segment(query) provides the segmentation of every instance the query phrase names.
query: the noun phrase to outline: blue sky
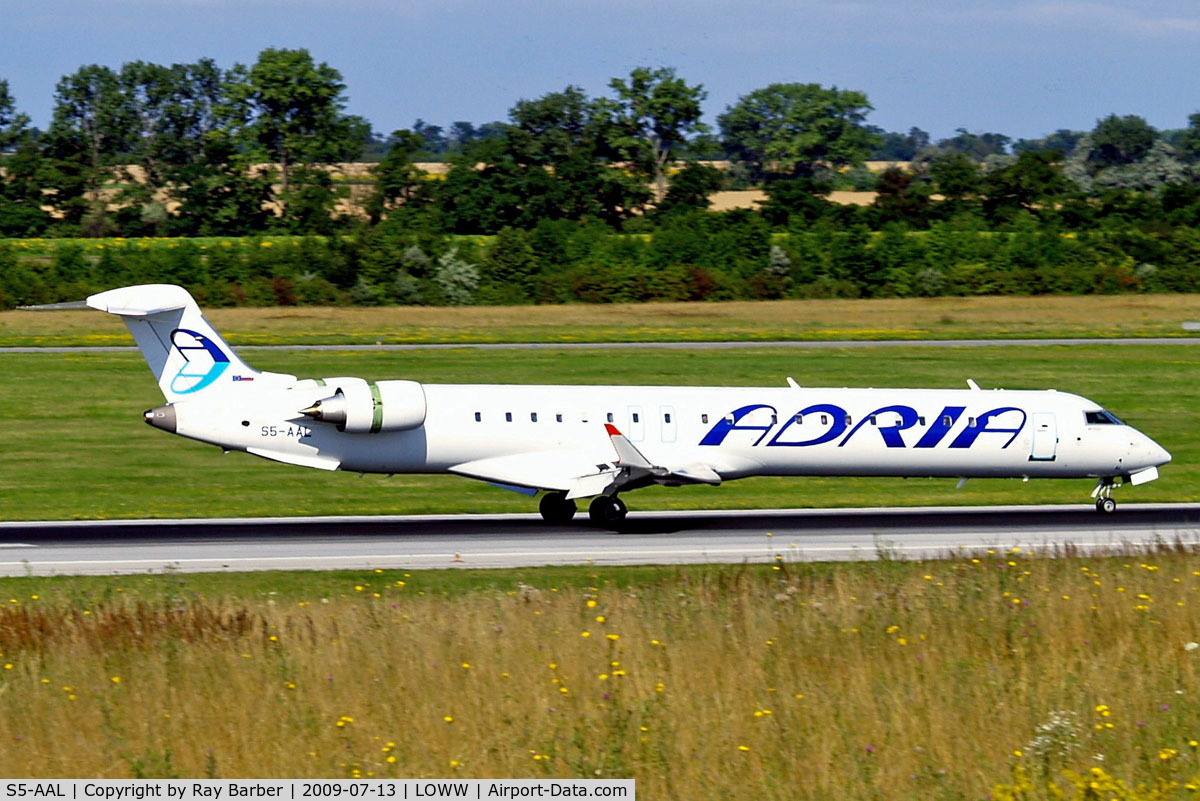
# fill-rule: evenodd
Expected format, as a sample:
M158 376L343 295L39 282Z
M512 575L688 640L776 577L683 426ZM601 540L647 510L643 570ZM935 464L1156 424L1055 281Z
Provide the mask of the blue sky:
M1034 139L1061 127L1088 130L1107 113L1140 114L1159 129L1185 127L1188 115L1200 110L1200 2L1085 0L957 0L750 0L582 1L510 0L6 0L0 6L0 79L7 79L19 107L43 127L49 121L56 81L86 63L118 67L126 61L187 62L210 56L223 67L252 62L265 47L305 48L343 73L351 112L365 116L380 133L408 126L418 117L435 124L504 119L511 104L574 84L594 95L607 94L607 81L637 66L672 66L690 83L702 83L709 94L704 106L709 123L741 95L774 82L813 82L864 91L874 108L867 121L893 131L916 125L941 139L959 127Z

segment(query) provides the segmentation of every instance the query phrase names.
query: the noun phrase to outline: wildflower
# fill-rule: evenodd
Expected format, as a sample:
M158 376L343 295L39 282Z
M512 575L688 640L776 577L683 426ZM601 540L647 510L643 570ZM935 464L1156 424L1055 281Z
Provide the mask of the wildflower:
M590 632L585 630L585 631L581 632L581 637L586 638L590 638L591 634Z
M449 715L447 715L443 717L443 721L446 723L452 723L454 720L453 716Z
M611 633L606 635L606 638L611 641L615 641L619 639L621 635L613 633Z
M597 606L597 602L593 599L589 599L586 603L587 608L593 608Z
M120 676L113 676L110 681L114 684L120 684L122 680Z
M741 752L749 752L750 748L748 746L744 745L738 745L737 750Z

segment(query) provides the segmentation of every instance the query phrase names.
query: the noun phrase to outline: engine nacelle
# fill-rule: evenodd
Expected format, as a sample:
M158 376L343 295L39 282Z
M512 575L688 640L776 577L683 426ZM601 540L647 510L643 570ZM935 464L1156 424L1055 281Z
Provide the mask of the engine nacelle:
M314 419L336 425L339 431L350 433L375 433L413 429L423 425L426 414L426 401L422 385L418 382L403 380L393 380L368 383L361 379L338 379L329 383L337 387L333 395L318 401L301 413Z

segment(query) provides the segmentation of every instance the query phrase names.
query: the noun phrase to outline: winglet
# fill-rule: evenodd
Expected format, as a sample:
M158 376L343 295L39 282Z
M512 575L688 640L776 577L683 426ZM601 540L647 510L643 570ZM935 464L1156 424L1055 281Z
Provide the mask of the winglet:
M650 469L654 466L613 424L605 423L606 430L617 453L618 459L617 464L623 467L634 467Z

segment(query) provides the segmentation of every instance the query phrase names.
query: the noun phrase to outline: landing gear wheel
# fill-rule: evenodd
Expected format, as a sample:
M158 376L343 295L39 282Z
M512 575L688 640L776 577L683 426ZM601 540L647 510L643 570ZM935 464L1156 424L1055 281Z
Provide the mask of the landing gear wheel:
M616 496L611 497L602 495L595 498L589 506L589 518L593 523L610 528L618 528L624 523L627 513L627 506Z
M572 520L577 510L575 500L568 500L563 492L546 493L539 502L539 511L545 522L553 524L567 524Z
M1096 507L1097 511L1106 514L1111 514L1116 510L1117 504L1115 500L1110 497L1107 497L1096 500Z

